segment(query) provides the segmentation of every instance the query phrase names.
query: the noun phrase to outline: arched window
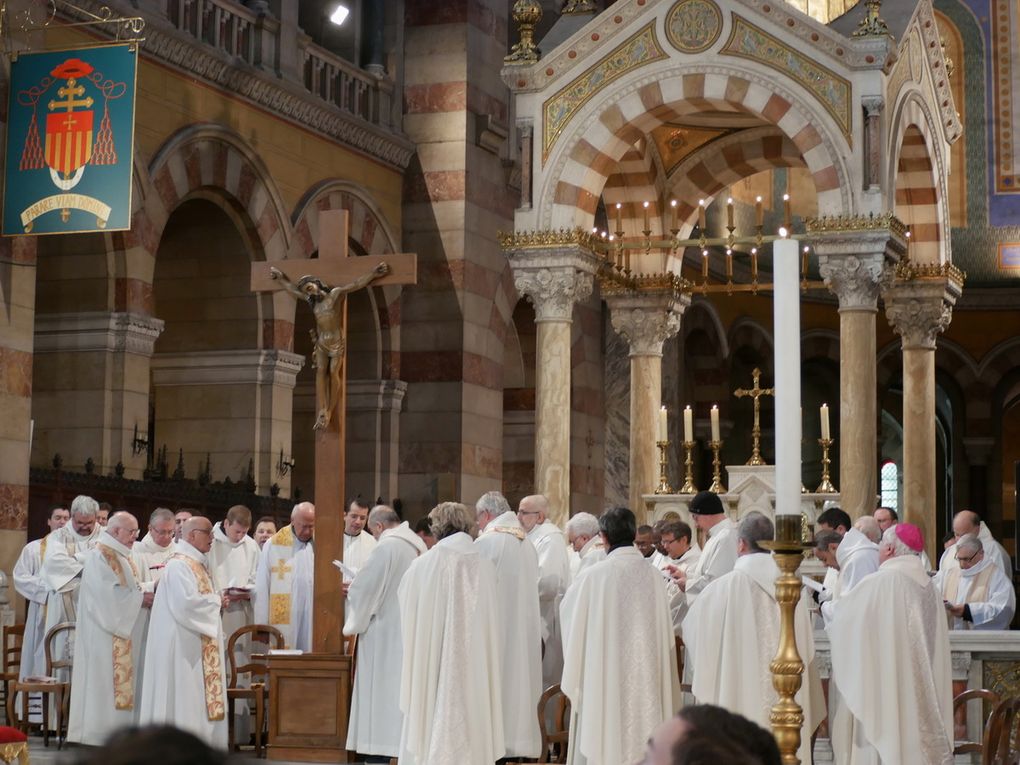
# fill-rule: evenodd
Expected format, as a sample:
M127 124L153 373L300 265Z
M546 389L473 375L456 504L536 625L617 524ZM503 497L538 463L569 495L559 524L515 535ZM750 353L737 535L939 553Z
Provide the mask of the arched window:
M880 475L880 483L881 505L898 511L898 468L895 462L888 461L882 465Z

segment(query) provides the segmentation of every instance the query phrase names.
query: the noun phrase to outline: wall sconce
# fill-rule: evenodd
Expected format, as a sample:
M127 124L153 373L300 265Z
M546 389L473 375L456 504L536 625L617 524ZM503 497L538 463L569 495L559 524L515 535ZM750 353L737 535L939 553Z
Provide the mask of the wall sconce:
M278 473L281 477L284 476L294 468L296 463L294 459L286 459L282 448L281 448L277 466Z
M148 450L149 444L148 440L139 437L139 433L137 423L134 425L133 438L131 443L132 447L132 455L137 456Z

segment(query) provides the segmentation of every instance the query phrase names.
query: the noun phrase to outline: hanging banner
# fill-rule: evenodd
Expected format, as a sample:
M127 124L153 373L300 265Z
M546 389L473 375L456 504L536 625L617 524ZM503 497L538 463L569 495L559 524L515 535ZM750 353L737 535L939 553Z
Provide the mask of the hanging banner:
M12 61L7 126L2 232L3 236L33 234L62 234L130 229L137 43L70 50L20 54Z

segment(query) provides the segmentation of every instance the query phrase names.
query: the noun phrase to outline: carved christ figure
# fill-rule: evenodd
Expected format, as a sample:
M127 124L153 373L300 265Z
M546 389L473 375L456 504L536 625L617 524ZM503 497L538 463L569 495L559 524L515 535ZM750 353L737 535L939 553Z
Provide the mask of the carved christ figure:
M314 430L326 428L336 405L346 348L342 322L342 310L346 294L366 287L373 281L389 272L387 263L381 263L370 272L346 285L330 287L314 276L302 276L295 285L276 267L270 267L270 275L272 279L281 281L287 291L297 299L307 301L314 315L316 326L310 333L313 343L313 366L316 370L316 403L318 410Z

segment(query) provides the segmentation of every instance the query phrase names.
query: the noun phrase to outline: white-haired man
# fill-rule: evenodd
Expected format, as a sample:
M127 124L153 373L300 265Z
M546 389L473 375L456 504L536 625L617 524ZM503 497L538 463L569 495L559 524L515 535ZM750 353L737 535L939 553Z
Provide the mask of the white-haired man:
M599 528L599 521L593 514L581 512L569 517L566 528L568 544L577 555L572 561L572 578L576 577L579 573L592 565L606 559L607 555L606 547Z
M541 625L538 590L539 574L538 556L524 529L503 495L497 491L490 491L476 501L476 512L479 528L484 530L476 540L475 547L483 558L490 560L495 565L497 595L500 606L496 612L499 634L505 636L499 654L500 674L502 678L502 709L506 757L511 758L538 758L541 748L541 735L534 712L542 691L541 652Z
M955 514L952 521L952 530L957 541L943 552L939 562L939 572L953 568L959 568L959 558L956 554L956 545L961 538L966 535L975 535L982 543L984 557L998 564L1007 580L1012 581L1013 575L1013 565L1009 555L998 541L994 539L987 525L983 522L978 514L969 510L963 510Z
M260 552L255 583L254 622L260 624L271 624L283 633L287 647L307 651L311 649L313 579L314 575L314 555L313 540L316 509L312 503L302 502L293 507L290 523L279 531L265 544Z
M935 576L935 583L941 592L949 620L950 629L1008 630L1014 614L1016 603L1015 592L1012 582L1006 579L997 559L985 555L983 541L975 534L966 534L957 539L955 546L956 566L944 568Z
M146 535L132 547L132 553L139 568L139 578L144 583L151 583L150 590L158 580L167 561L175 551L174 539L175 535L175 520L173 512L166 508L157 508L150 515Z
M950 765L953 761L953 727L951 665L947 625L942 599L919 558L924 545L921 529L909 523L899 523L886 529L880 548L880 568L875 574L863 578L849 593L841 597L832 622L827 627L831 645L830 726L835 762L860 763L903 763L922 762L928 765Z

